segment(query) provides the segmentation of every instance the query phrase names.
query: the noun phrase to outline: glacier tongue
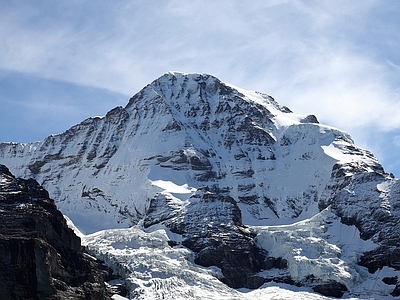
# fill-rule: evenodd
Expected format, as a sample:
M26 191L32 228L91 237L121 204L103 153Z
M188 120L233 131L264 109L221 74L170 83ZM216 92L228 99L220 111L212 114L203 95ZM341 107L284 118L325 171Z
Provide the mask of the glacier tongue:
M194 263L195 253L179 245L183 238L179 235L175 234L163 226L157 226L146 229L140 226L135 226L128 229L110 229L87 235L81 235L83 245L87 247L90 253L103 260L117 271L125 280L129 299L328 299L332 299L313 293L312 289L283 283L280 279L288 275L298 282L311 281L319 278L341 282L349 288L346 299L395 299L389 295L394 286L383 283L382 278L400 276L400 271L385 267L381 271L371 274L364 268L357 265L358 258L363 252L376 248L377 244L360 239L359 232L355 227L342 224L330 210L325 210L311 218L291 225L252 227L257 234L256 243L268 251L270 256L287 260L288 270L271 269L263 271L259 274L273 280L254 290L229 288L219 280L223 275L220 269L215 267L200 267Z
M127 229L115 229L102 231L92 234L82 236L82 242L93 255L100 258L115 269L125 280L129 292L127 298L132 299L228 299L232 300L237 299L300 299L330 299L320 295L313 294L311 289L295 287L284 284L266 284L257 290L237 290L230 288L217 279L221 274L220 270L214 267L202 268L194 264L194 254L184 247L175 247L171 248L168 244L171 234L169 230L164 228L153 229L149 232L144 231L138 226Z

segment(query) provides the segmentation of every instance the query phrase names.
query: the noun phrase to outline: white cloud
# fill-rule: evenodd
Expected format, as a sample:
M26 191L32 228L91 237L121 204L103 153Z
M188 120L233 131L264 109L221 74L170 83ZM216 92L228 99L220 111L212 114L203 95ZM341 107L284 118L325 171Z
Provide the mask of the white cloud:
M315 113L322 122L347 130L358 141L375 146L369 137L371 132L392 132L400 129L400 110L398 68L400 57L397 53L400 23L396 16L400 9L400 5L393 1L388 4L373 0L363 1L257 1L221 0L185 1L177 0L163 1L150 0L146 1L83 2L79 1L55 2L42 1L34 4L17 1L4 6L0 13L1 25L0 68L38 74L43 77L84 85L105 88L131 96L149 82L169 70L212 73L222 80L244 88L260 90L269 94L298 113Z

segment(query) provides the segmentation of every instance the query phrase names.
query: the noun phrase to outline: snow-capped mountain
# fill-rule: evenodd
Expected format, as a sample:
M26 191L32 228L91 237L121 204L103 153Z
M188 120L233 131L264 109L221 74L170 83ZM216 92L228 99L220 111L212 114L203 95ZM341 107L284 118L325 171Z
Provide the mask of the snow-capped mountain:
M243 90L222 82L211 75L170 72L152 82L131 98L126 106L114 108L104 117L89 118L61 134L50 136L43 141L28 144L0 143L0 163L7 165L16 176L27 178L33 177L47 189L59 208L82 233L82 239L93 252L115 266L126 279L131 298L150 299L176 292L171 298L219 297L228 299L245 298L243 291L231 288L262 288L245 295L255 298L277 287L268 282L277 282L282 286L289 284L306 293L314 291L327 295L362 297L375 293L378 298L400 294L397 271L400 267L399 227L400 183L387 173L371 153L356 146L349 135L337 129L319 123L314 115L304 116L295 114L266 94Z

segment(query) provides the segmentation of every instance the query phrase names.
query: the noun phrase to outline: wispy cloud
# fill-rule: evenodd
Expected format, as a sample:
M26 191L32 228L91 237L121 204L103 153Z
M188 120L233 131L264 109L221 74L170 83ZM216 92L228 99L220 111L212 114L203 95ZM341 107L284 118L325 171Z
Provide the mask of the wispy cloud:
M382 147L370 136L400 131L399 64L400 22L397 17L400 10L400 2L391 0L384 3L376 0L358 1L266 1L212 0L194 1L171 0L167 1L70 1L58 2L38 1L34 3L19 0L2 4L0 11L0 40L0 68L81 85L104 88L130 96L152 80L169 70L212 73L223 80L244 88L261 90L272 95L280 102L300 113L314 113L323 122L346 130L364 146L375 148L378 153Z

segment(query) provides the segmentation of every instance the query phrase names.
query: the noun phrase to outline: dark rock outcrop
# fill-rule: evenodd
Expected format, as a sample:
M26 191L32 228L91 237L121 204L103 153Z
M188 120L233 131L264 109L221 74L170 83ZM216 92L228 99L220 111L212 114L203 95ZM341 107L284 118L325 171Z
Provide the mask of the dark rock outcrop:
M242 223L241 212L235 200L231 197L209 192L208 188L201 188L197 194L191 197L189 204L183 207L177 206L160 196L153 200L147 213L147 217L144 222L145 226L150 226L161 221L173 232L183 236L182 245L196 252L195 263L206 267L215 266L221 268L224 278L220 279L229 286L236 288L244 287L249 288L257 288L264 283L264 279L256 275L264 266L264 258L261 251L256 246L254 242L254 236Z
M347 287L344 285L335 281L331 281L326 283L318 285L314 287L313 288L314 291L326 296L332 296L330 297L340 298L343 296L344 292L348 291Z
M63 215L58 210L46 191L33 179L26 180L14 177L4 165L0 165L0 289L0 299L110 299L104 280L108 274L108 270L92 257L84 253L81 247L80 240L67 225Z

